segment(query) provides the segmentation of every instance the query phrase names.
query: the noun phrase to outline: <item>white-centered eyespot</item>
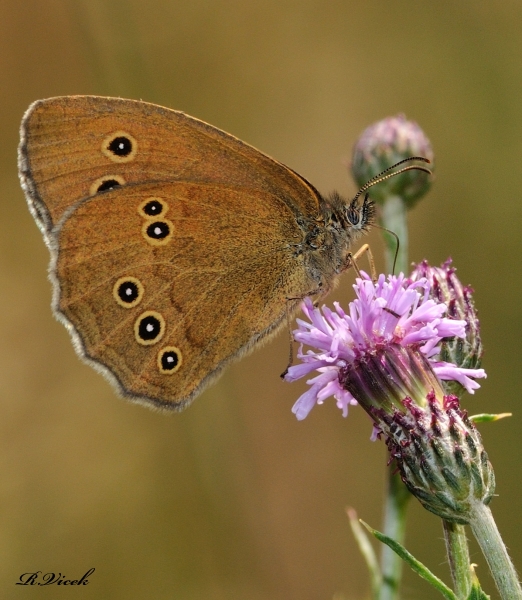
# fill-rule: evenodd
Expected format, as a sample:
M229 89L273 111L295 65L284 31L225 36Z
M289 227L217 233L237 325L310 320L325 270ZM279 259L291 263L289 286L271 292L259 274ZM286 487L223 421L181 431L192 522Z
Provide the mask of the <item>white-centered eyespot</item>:
M116 131L105 138L102 143L101 148L102 153L112 161L118 163L124 163L132 161L135 157L138 149L138 144L135 138L125 131Z
M160 373L167 374L173 374L180 369L182 362L182 354L180 349L174 346L166 346L159 351L157 360Z
M165 331L165 321L162 315L155 311L144 311L136 320L134 326L135 337L138 343L145 345L153 345L159 342L163 336Z
M142 300L144 292L144 288L139 279L129 276L125 276L118 279L113 286L113 297L119 305L125 308L132 308L138 305Z

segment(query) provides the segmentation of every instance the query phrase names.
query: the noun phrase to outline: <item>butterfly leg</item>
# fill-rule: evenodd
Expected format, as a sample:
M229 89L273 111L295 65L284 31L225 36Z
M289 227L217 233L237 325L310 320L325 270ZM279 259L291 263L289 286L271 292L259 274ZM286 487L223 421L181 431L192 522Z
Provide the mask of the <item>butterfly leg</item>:
M291 322L293 311L289 303L297 300L301 301L306 297L312 297L319 294L324 295L326 290L322 288L318 288L298 297L286 297L286 313L287 329L289 337L289 359L288 364L281 376L283 379L289 368L293 363L293 338L291 328ZM344 271L353 266L357 276L361 277L361 273L357 263L359 258L366 254L369 262L372 281L376 282L377 278L375 264L372 252L368 244L364 244L355 254L349 253L346 258L346 262L341 270Z
M297 301L302 301L305 297L312 296L324 290L316 290L299 297L287 297L285 304L286 319L288 336L289 348L289 356L287 365L285 369L280 376L283 379L288 371L289 367L293 365L293 360L294 354L293 347L294 341L292 331L292 318L295 311L295 305L290 303Z
M286 313L287 329L289 341L289 353L288 362L287 366L284 371L279 377L284 378L289 368L293 363L293 341L294 343L293 336L291 327L291 323L292 317L291 312L289 308L289 303L287 300L286 305Z
M374 259L369 244L364 244L355 254L349 253L346 260L346 265L343 269L343 271L349 269L347 268L353 267L356 272L358 277L361 277L361 273L357 262L360 257L365 254L367 255L370 268L370 272L371 278L374 283L377 281L377 277Z

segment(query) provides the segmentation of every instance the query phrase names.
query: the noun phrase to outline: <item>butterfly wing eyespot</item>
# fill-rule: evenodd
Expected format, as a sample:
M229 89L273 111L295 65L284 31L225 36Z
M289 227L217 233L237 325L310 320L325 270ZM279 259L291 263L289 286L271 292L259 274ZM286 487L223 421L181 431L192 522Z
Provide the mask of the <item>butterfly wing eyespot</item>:
M168 346L161 349L158 354L157 360L157 364L159 372L166 375L171 375L177 372L180 368L183 362L181 350L174 346Z
M113 189L119 186L123 186L125 184L125 180L122 176L114 174L103 176L95 180L91 185L89 191L90 196Z
M158 343L162 338L165 332L165 326L166 326L164 317L158 311L145 311L135 320L134 329L135 338L138 343L146 346Z
M173 236L174 230L174 226L172 222L163 218L162 220L146 220L142 227L142 235L149 244L159 246L168 244Z
M144 294L144 288L140 280L134 277L128 276L118 278L113 287L113 294L114 298L119 305L125 308L133 308L141 302Z
M138 210L139 214L146 219L150 219L159 216L165 216L169 208L167 203L161 198L154 197L150 197L145 200L139 205Z
M132 161L136 156L138 148L138 141L131 135L124 131L116 131L105 138L102 143L101 148L102 153L112 161L118 163L126 163Z

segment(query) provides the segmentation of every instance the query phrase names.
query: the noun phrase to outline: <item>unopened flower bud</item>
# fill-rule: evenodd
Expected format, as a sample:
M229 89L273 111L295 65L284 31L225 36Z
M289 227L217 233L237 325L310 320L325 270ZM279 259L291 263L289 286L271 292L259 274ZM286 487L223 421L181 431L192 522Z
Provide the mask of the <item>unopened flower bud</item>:
M450 363L466 369L476 369L480 367L483 350L480 334L480 327L472 297L472 289L468 286L463 286L456 274L456 269L452 266L452 262L450 258L440 267L432 267L425 261L416 266L410 277L413 282L425 277L430 283L430 291L429 296L436 301L446 304L447 308L446 317L465 321L465 337L461 338L456 337L443 339L438 347L438 354L432 356L433 360ZM464 387L456 380L443 381L445 392L461 397L465 391Z
M407 120L405 116L401 114L394 117L388 117L368 127L359 138L354 148L352 163L352 173L357 184L360 188L371 179L389 167L406 158L414 156L421 156L433 162L434 154L429 140L417 123ZM372 198L377 202L384 202L389 196L400 196L409 208L423 195L427 192L431 184L431 179L428 174L417 170L412 170L388 179L372 187Z
M482 444L480 434L465 412L460 409L458 398L452 395L444 396L441 402L433 390L427 396L427 408L419 407L409 397L404 400L405 411L396 411L392 417L384 414L378 425L386 436L386 441L391 457L396 460L403 481L409 490L421 503L428 510L448 521L463 524L469 523L473 512L473 507L478 503L489 504L494 494L495 484L494 471ZM387 423L384 427L383 420Z

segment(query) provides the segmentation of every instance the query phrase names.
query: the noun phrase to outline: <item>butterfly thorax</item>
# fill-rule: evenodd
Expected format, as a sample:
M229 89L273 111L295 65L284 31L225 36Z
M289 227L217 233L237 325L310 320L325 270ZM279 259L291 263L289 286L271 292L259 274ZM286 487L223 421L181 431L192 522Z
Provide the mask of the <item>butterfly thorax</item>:
M349 257L353 244L362 233L366 232L373 222L375 210L373 202L366 196L359 205L356 200L348 202L335 192L328 197L321 199L320 216L316 221L307 223L303 246L307 271L317 285L317 289L324 289L325 293L331 289L338 275L349 266Z

